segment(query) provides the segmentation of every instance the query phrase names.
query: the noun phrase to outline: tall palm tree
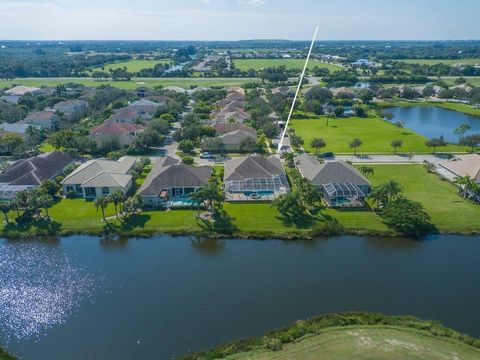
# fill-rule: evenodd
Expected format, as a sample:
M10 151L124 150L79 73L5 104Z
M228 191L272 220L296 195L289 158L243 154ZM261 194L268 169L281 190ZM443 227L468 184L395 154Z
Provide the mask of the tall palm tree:
M477 200L477 197L480 193L480 183L476 182L477 181L472 181L470 185L470 190L472 191L473 195L473 199L476 203Z
M371 166L369 166L363 165L359 167L360 172L365 176L372 175L374 174L374 168Z
M54 203L54 199L49 194L43 193L38 197L38 202L41 207L43 207L46 213L47 218L50 219L50 216L48 210Z
M6 223L8 224L9 222L8 214L9 212L12 208L12 203L7 201L1 201L0 204L0 211L4 214Z
M385 190L388 198L388 202L389 202L397 197L401 194L402 190L402 188L399 183L393 180L389 180L385 185Z
M461 193L462 197L466 197L468 192L469 188L473 182L473 181L469 175L464 175L466 176L458 176L453 179L454 183L455 183L460 186L460 190L459 192Z
M102 217L103 221L107 223L107 221L105 215L105 211L109 203L110 202L108 198L103 196L98 196L94 201L94 205L97 211L100 208L102 212Z
M118 190L113 192L108 196L108 200L114 204L115 211L115 215L118 220L118 207L120 207L120 212L121 210L121 206L124 200L124 195L122 191Z

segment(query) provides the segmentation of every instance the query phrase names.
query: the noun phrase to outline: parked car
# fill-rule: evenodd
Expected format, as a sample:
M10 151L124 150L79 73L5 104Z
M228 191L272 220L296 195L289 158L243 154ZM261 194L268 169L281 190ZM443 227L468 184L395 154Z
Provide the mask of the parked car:
M203 159L215 159L216 157L215 155L208 152L204 152L200 154L200 158Z
M320 158L329 159L334 158L335 156L333 152L325 152L320 155L322 157Z

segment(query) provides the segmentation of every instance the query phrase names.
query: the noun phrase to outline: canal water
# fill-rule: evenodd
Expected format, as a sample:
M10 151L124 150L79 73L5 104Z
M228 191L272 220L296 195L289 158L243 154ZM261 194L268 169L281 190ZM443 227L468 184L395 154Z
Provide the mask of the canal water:
M195 238L166 236L120 241L109 241L87 236L73 236L50 241L18 241L0 240L0 343L23 359L169 359L243 337L255 336L301 319L332 311L365 310L390 314L412 314L428 319L437 319L446 325L480 338L480 236L431 236L422 241L347 236L318 239L313 241L247 240L202 241Z
M453 143L457 143L459 139L458 135L454 135L454 130L462 124L467 124L472 128L465 135L476 133L480 133L480 118L464 114L460 112L454 111L432 106L414 106L410 107L396 107L386 109L394 115L393 122L402 121L404 126L428 138L431 138L443 136L446 141Z

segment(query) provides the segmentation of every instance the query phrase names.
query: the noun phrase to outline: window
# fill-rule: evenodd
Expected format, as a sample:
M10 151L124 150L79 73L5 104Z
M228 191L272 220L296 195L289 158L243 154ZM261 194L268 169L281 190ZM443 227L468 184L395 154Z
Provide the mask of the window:
M107 187L102 187L102 194L104 195L108 195L109 193L109 188Z

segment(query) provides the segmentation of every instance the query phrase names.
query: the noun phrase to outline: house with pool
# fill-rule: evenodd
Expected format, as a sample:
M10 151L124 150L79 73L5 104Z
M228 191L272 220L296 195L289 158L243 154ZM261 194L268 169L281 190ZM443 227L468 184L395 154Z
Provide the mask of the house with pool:
M207 184L212 174L213 169L209 166L198 166L181 164L179 159L174 158L170 156L160 158L141 186L137 193L142 199L144 206L150 208L167 208L174 207L191 206L193 203L189 195Z
M302 176L306 178L313 184L318 187L322 194L323 199L327 206L334 207L363 207L365 204L365 200L369 193L371 188L369 181L353 166L343 161L338 160L321 163L314 155L304 153L295 158L295 166Z
M289 186L285 172L279 158L272 156L266 157L259 155L254 155L250 156L233 158L225 162L224 173L224 179L225 199L232 202L239 201L271 201L280 195L289 192Z

